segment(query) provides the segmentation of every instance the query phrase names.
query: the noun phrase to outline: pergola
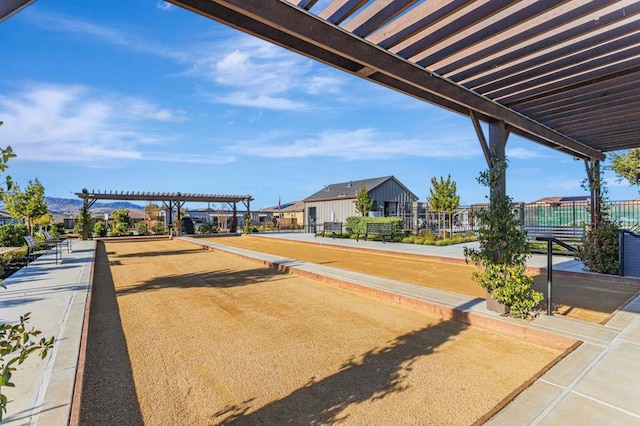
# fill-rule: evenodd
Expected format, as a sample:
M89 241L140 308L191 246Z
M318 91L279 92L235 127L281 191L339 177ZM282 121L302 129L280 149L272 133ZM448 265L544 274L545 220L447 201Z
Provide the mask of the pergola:
M36 0L3 0L0 4L0 22L2 22L29 5Z
M174 4L370 81L469 117L475 128L489 168L494 168L498 160L504 160L507 137L512 133L584 160L592 191L593 212L598 210L600 165L605 152L640 147L640 2L633 0L614 1L602 0L587 1L537 0L506 1L490 0L330 0L167 0ZM506 180L503 172L500 183L493 190L506 194ZM484 134L480 122L488 123L488 135Z
M233 216L231 228L231 232L235 232L237 225L236 219L237 209L237 203L242 202L246 209L248 214L250 214L250 202L254 199L249 195L225 195L201 194L174 192L169 193L161 192L109 191L110 192L90 191L86 188L75 194L83 200L83 214L86 214L97 200L140 201L151 202L156 201L162 203L167 211L168 224L171 225L172 221L172 213L174 209L177 210L177 221L180 222L180 211L186 202L221 203L227 203L231 205L233 210ZM86 226L83 229L83 238L88 238L88 230Z

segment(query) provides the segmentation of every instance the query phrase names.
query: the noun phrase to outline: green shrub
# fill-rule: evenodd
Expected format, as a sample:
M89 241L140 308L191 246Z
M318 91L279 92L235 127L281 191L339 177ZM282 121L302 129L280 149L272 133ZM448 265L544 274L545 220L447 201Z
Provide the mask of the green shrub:
M103 237L107 236L107 229L106 224L102 221L97 221L94 226L93 229L93 235L100 238Z
M168 234L168 232L165 226L162 222L157 221L154 224L151 228L151 232L155 235L164 235Z
M210 234L217 233L218 229L214 222L204 222L198 229L198 233L201 234Z
M471 249L465 246L464 253L467 262L471 262L478 267L479 271L473 273L472 277L494 300L509 307L509 314L517 317L526 318L542 299L542 294L532 289L533 279L526 275L526 260L530 256L529 247L526 240L526 233L520 230L520 224L510 197L500 194L496 191L490 191L490 207L476 212L475 217L480 225L478 237L480 244L480 249ZM506 162L493 158L494 168L480 174L478 181L489 188L497 188L500 177L507 167Z
M248 234L252 233L253 226L251 214L247 214L244 219L245 219L244 223L243 232L244 234Z
M57 238L64 234L64 224L62 223L55 223L50 226L49 232L53 238Z
M113 237L130 235L128 224L123 222L112 222L110 231L108 232L108 236Z
M608 220L602 220L597 227L588 229L582 245L578 247L578 257L591 272L617 275L619 272L619 254L618 227L612 222Z
M142 236L146 236L150 234L150 232L145 222L143 221L141 221L136 224L136 230L138 235Z
M88 238L92 238L92 232L91 227L92 219L90 213L86 212L80 212L76 217L74 229L73 228L73 233L77 235L79 239L83 239L83 224L87 223L88 234Z
M348 217L346 221L345 228L346 233L353 234L364 235L366 232L366 223L392 223L393 238L401 238L403 234L403 219L399 217Z
M6 225L0 225L0 246L5 247L22 247L25 243L24 238L27 234L27 227L23 224L10 224Z

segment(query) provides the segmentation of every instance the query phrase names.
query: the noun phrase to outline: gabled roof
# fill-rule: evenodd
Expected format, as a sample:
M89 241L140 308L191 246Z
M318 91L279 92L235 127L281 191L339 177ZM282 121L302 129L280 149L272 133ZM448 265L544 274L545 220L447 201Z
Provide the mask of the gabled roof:
M304 212L304 202L300 200L286 203L281 203L280 207L277 205L261 209L260 212L263 213L283 213L300 212Z
M303 200L304 202L324 200L347 199L355 199L361 187L363 186L370 192L377 187L389 180L392 180L404 190L409 193L414 200L418 200L417 196L407 188L393 176L382 177L360 180L332 184L328 185L323 189L310 196Z

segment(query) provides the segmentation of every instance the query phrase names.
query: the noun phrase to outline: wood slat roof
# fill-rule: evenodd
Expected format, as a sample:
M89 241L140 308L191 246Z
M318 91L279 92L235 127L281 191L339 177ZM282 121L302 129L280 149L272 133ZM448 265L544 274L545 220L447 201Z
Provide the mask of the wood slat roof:
M201 194L174 192L150 192L128 191L89 191L85 189L75 195L82 199L99 200L136 201L155 201L188 202L243 202L254 201L250 195L230 195L208 194Z
M640 2L636 0L598 1L525 0L515 1L481 0L336 0L319 2L314 0L167 0L185 8L361 77L464 115L472 111L483 121L504 120L513 133L580 158L602 160L604 152L640 147Z
M2 0L0 3L0 22L4 21L14 14L18 12L22 9L26 7L36 0Z

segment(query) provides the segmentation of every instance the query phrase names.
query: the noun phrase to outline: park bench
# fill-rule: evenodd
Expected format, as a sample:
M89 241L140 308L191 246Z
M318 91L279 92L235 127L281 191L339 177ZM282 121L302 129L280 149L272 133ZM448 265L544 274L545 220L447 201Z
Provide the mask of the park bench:
M584 226L558 226L528 225L521 227L521 230L526 232L526 237L529 242L535 242L540 243L539 238L554 238L572 246L580 245L586 234L586 230ZM554 254L568 254L571 252L558 251L554 250ZM546 252L541 249L532 248L532 252Z
M527 233L527 240L534 241L539 237L550 237L558 239L565 242L580 242L586 236L586 231L584 226L549 226L535 225L537 226L527 225L520 228Z
M332 238L335 238L337 232L338 233L342 233L342 229L343 225L342 222L324 222L323 224L323 228L321 234L324 238L325 234L326 233L331 232Z
M383 243L385 243L385 237L388 237L388 241L392 241L393 231L393 225L390 223L365 223L365 231L364 238L367 242L369 235L377 235L381 236ZM356 240L359 241L359 235L356 235Z
M62 257L61 256L61 252L58 248L58 243L53 243L37 242L33 236L25 236L24 239L27 245L27 267L31 261L42 255L54 253L56 257L55 260L58 265L58 256Z
M72 251L71 244L71 239L67 237L59 237L55 238L47 231L43 231L43 235L45 239L45 243L50 243L50 244L54 243L57 244L60 249L62 249L62 247L66 245L67 249L67 253L70 253Z

